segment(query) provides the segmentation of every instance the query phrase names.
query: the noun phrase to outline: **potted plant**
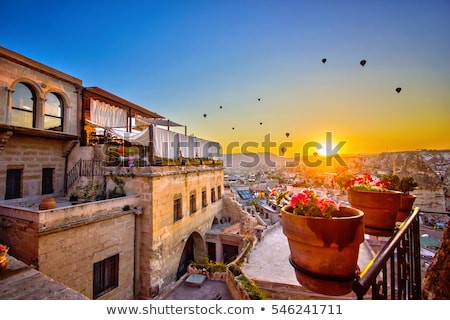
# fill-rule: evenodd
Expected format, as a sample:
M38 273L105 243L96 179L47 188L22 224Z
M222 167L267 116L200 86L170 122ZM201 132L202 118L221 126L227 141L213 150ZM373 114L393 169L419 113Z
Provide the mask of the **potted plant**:
M9 251L9 247L0 243L0 272L4 270L6 270L8 264L8 260L6 256L7 252Z
M396 190L402 192L400 207L397 213L397 219L395 220L402 222L408 217L411 212L416 196L409 193L413 191L418 187L418 183L413 176L405 176L401 178L397 175L390 174L383 177L383 179L390 182L388 189L392 190Z
M76 193L72 193L69 198L69 202L70 201L72 205L75 204L79 203L78 202L79 197Z
M365 232L369 234L380 236L389 236L395 229L397 213L400 207L401 198L402 192L388 189L390 182L373 176L368 173L360 175L354 175L345 167L338 171L335 176L332 184L348 192L348 201L352 207L362 210L364 213Z
M315 292L330 295L342 295L351 291L351 286L357 274L359 249L360 245L364 240L364 214L360 209L338 206L336 202L326 197L319 197L314 189L307 188L291 196L289 204L281 208L281 221L283 232L288 240L290 251L290 261L295 270L296 276L300 284Z
M284 206L286 200L288 200L288 198L289 192L286 190L282 190L282 191L275 188L273 189L272 189L270 194L269 195L269 199L270 199L274 200L277 206Z

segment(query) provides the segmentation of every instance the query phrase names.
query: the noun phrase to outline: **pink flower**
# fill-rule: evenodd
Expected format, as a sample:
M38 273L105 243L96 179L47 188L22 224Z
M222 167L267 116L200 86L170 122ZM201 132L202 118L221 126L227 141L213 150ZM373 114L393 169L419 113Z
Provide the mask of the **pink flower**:
M277 193L277 189L273 188L275 189L272 189L270 194L269 197L272 197L270 198L277 196L278 192Z
M2 256L6 255L7 251L8 253L9 248L7 246L0 244L0 255Z
M308 188L306 188L301 191L306 194L309 198L315 198L317 195L316 191L314 189Z
M291 197L290 204L293 210L293 214L302 214L300 215L319 217L319 216L331 218L334 212L339 210L338 204L333 200L326 197L322 198L319 198L315 190L309 188L305 188L300 192L296 193Z
M307 195L305 193L301 192L299 193L297 193L292 196L291 199L290 203L293 208L296 208L298 204L299 200L302 204L305 198L306 200Z
M339 208L337 204L334 200L327 198L323 198L318 201L318 204L322 213L325 213L328 208L329 210L329 207L332 207L338 210Z

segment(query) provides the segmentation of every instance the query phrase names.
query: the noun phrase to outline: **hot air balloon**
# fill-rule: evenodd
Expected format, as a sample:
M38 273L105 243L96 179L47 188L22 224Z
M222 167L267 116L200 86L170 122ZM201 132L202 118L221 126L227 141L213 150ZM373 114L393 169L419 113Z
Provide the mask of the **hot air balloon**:
M288 136L289 138L290 133L288 132L285 134L287 138Z
M262 122L260 122L260 125L262 125Z
M364 67L366 63L366 59L365 61L364 59L360 61L360 65Z
M256 100L260 101L262 99L259 98Z
M221 109L222 109L222 106L218 107Z
M207 116L207 114L203 114L203 117L206 118Z
M284 147L282 147L281 150L283 154L286 152L286 148Z
M327 59L325 58L323 58L322 61L322 63L326 63Z
M318 155L317 151L316 153L315 151L313 154L314 157L317 157Z
M400 93L402 89L399 87L398 87L395 89L397 93Z
M232 131L233 130L236 128L232 127Z

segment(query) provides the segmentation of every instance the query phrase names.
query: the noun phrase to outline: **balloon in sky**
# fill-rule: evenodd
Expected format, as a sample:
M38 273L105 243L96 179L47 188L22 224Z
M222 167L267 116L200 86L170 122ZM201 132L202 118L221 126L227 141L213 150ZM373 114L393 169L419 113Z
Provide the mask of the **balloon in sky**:
M260 125L262 125L262 122L260 122Z
M396 87L396 92L399 93L400 93L402 89L399 87L397 89Z
M360 65L364 67L366 63L366 59L365 61L364 59L360 61Z
M262 99L259 98L256 100L260 101Z
M287 138L288 136L289 138L290 133L288 132L285 134Z
M322 63L326 63L327 59L325 58L323 58L322 61Z
M232 131L233 130L236 128L232 127Z
M221 109L222 109L222 106L218 107Z
M207 116L207 114L203 114L203 117L206 118Z

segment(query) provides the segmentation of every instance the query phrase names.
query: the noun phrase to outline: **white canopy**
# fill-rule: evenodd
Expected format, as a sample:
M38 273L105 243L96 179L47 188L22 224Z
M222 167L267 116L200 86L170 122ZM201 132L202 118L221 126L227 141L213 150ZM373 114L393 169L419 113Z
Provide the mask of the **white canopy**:
M157 157L174 159L179 157L192 158L198 157L201 158L206 158L219 157L220 153L220 147L219 143L198 138L194 136L189 136L182 134L159 128L154 125L151 125L141 132L137 133L133 132L126 132L113 128L109 129L111 133L131 143L146 146L150 146L150 137L153 136L153 155Z
M127 127L127 114L126 110L119 108L97 100L90 98L90 118L91 122L96 124L102 127Z

